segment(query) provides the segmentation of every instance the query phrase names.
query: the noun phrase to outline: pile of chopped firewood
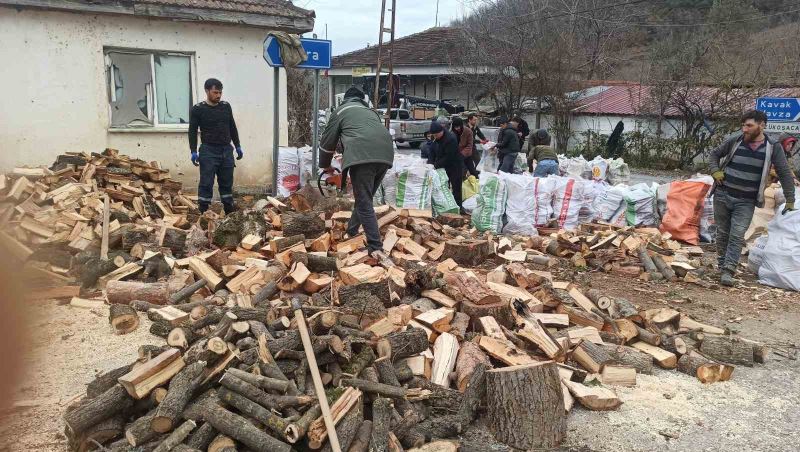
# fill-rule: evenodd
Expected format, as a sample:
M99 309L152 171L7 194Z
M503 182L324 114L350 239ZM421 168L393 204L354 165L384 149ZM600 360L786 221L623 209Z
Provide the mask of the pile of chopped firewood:
M0 246L18 250L11 255L50 276L51 287L39 290L38 297L66 298L73 307L108 308L111 331L121 335L140 327L140 314L147 317L154 344L142 347L129 365L102 373L88 385L85 397L69 407L64 416L66 434L73 449L184 451L213 450L291 451L296 450L393 451L418 448L436 441L436 450L458 450L456 438L477 420L501 442L520 449L553 448L565 440L567 415L575 400L592 411L615 409L622 403L612 387L635 385L639 373L651 374L654 367L677 369L707 384L732 378L733 366L765 362L766 348L668 308L643 310L626 301L558 278L581 267L645 269L648 277L672 280L682 266L684 249L656 232L589 225L578 234L554 233L545 237L495 237L477 234L460 215L432 216L431 211L377 207L387 259L375 260L364 251L365 236L347 237L344 232L353 202L345 198L323 198L310 184L286 200L268 198L226 217L211 212L201 215L158 168L107 151L101 155L68 155L29 186L14 188L28 169L20 169L12 186L6 222L46 225L53 235L34 233L30 227L1 236ZM101 202L106 193L116 202Z

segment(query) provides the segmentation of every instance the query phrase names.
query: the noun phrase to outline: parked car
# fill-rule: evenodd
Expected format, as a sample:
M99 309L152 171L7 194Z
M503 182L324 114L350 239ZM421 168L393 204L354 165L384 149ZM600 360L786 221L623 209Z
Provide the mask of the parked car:
M394 140L398 143L408 142L412 148L418 148L425 140L425 134L430 128L430 120L414 120L408 110L402 109L391 109L390 127L393 131ZM379 109L377 111L386 117L386 109Z

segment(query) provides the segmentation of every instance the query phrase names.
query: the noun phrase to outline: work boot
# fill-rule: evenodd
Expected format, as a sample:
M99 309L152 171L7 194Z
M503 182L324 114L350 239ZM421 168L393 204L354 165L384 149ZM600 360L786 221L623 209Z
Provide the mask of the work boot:
M723 286L729 287L733 287L735 284L734 276L731 272L726 270L721 270L720 284Z

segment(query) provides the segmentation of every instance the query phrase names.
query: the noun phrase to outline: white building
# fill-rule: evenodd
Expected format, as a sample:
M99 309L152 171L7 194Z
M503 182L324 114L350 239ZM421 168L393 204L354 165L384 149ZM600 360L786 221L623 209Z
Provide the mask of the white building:
M205 98L203 83L209 77L219 78L224 84L223 98L232 104L245 156L236 170L236 189L262 189L270 183L273 121L273 72L263 60L263 42L269 31L307 32L313 29L314 13L278 0L126 0L0 0L0 58L4 67L0 75L3 97L0 119L4 152L0 156L0 172L21 165L50 165L58 154L67 151L99 152L106 148L119 149L122 153L149 161L157 160L189 189L196 189L199 172L191 163L187 134L189 107ZM280 142L287 145L287 120L285 74L281 70L280 91Z

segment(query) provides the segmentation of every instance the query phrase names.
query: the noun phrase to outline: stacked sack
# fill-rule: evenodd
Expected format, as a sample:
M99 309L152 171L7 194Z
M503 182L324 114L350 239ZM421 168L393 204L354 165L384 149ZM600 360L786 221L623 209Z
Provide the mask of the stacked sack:
M657 199L658 211L661 217L661 223L659 228L662 233L669 233L673 238L696 246L700 242L701 223L705 214L704 210L707 196L712 186L713 180L710 176L701 176L697 178L683 181L677 181L660 185L657 190Z
M488 231L499 234L502 230L503 226L503 217L506 208L508 192L505 182L497 175L489 173L480 173L480 190L477 196L475 196L476 204L472 213L471 220L472 225L480 232Z
M505 234L528 235L528 236L537 235L537 231L535 227L537 207L536 196L536 184L538 180L529 174L518 174L500 173L499 177L505 183L507 192L507 199L505 211L506 219L506 223L502 230Z
M568 177L549 176L555 178L555 188L553 194L553 213L560 229L573 230L577 228L579 224L580 211L584 204L585 180Z
M631 187L624 196L624 200L626 204L626 209L625 213L627 226L650 226L659 225L656 206L656 193L658 185L654 183L651 187L644 183L640 183Z
M441 169L429 169L428 171L431 182L431 197L432 211L434 216L438 216L447 213L459 213L459 207L449 187L449 180L446 171Z

